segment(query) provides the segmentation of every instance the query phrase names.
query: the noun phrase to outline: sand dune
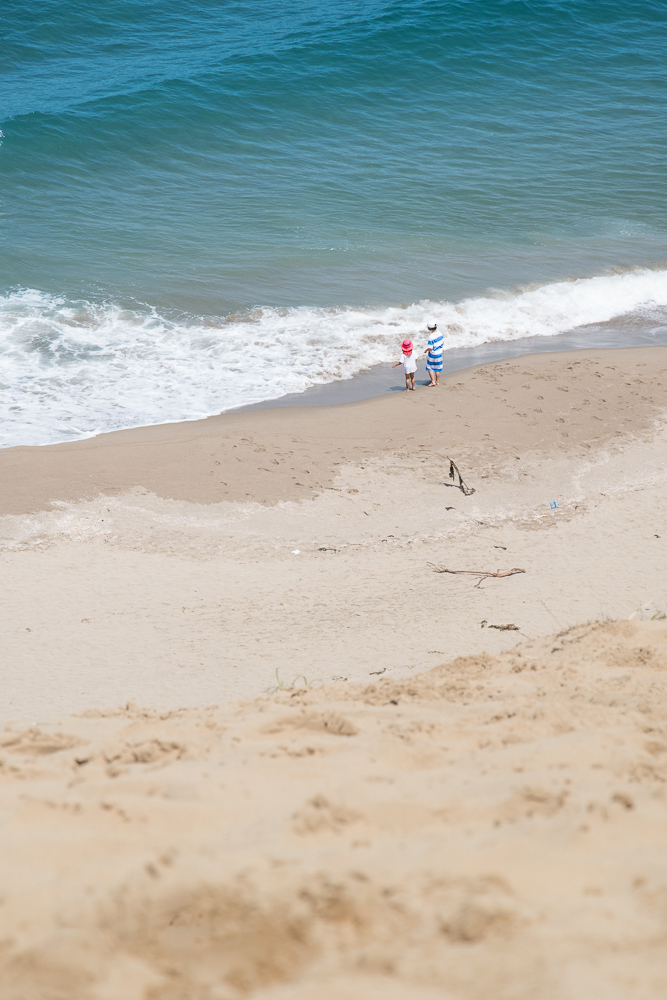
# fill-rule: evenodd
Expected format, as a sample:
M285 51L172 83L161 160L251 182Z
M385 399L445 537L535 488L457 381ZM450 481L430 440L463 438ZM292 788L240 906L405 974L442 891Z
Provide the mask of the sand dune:
M460 658L404 681L379 679L366 687L342 682L320 689L285 690L241 704L161 715L135 707L71 717L46 727L6 731L2 738L3 879L1 988L4 1000L63 998L70 1000L212 1000L218 998L480 998L660 997L667 991L667 889L663 854L667 831L667 622L588 624L501 654Z

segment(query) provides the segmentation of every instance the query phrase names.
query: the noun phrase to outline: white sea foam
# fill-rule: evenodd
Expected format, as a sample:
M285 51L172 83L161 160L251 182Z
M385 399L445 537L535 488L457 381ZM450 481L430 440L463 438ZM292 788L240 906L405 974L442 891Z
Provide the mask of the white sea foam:
M350 377L362 369L395 359L398 342L407 334L422 348L425 319L433 317L445 334L445 348L467 348L494 341L509 341L531 336L552 336L589 324L606 322L617 317L667 306L667 270L638 270L625 273L549 284L527 290L468 299L457 303L424 301L406 306L381 309L336 308L257 309L244 316L209 320L175 321L150 310L124 310L112 305L70 301L31 290L21 290L0 298L0 371L2 430L0 445L39 444L72 439L118 428L203 417L235 406L302 390L311 385Z

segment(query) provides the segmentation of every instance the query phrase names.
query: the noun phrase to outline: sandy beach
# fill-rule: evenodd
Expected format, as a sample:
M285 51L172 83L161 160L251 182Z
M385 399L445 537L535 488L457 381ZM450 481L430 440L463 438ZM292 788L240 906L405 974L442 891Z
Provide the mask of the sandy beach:
M0 451L0 554L3 576L3 824L2 995L9 1000L287 1000L394 1000L578 1000L583 995L652 1000L667 992L665 842L667 611L667 347L647 347L524 356L447 374L441 386L335 406L263 409L112 433L74 443ZM465 496L448 476L451 459L475 493Z
M65 713L133 701L163 710L259 695L279 677L360 681L382 666L399 677L472 650L499 652L514 644L517 634L479 627L481 622L518 625L527 638L593 619L660 612L665 606L665 394L666 347L524 357L448 375L440 387L332 408L258 410L181 424L139 428L63 445L0 451L2 567L6 583L2 641L6 663L3 718L35 722ZM459 570L526 569L524 574L476 585L475 577L434 574L431 564ZM476 493L465 497L448 478L450 456Z

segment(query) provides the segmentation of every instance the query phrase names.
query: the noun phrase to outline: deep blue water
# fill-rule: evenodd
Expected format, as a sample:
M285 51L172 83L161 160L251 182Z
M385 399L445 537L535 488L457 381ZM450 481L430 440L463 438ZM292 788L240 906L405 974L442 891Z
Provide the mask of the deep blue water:
M5 0L3 11L0 309L0 379L6 443L54 440L132 424L191 417L347 374L391 356L397 334L419 330L427 313L448 324L452 347L536 333L553 334L635 312L639 321L662 324L667 297L667 173L665 166L667 15L664 1L550 0L527 2L412 0L266 0L86 3L69 0ZM520 296L528 285L547 286L533 299ZM571 283L598 276L604 284Z

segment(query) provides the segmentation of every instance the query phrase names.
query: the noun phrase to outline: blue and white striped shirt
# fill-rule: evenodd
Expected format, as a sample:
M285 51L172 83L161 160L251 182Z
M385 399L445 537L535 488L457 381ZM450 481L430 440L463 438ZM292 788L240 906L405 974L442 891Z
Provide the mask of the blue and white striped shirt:
M435 331L428 341L429 354L428 359L429 363L440 364L442 363L443 350L443 335L436 331Z

